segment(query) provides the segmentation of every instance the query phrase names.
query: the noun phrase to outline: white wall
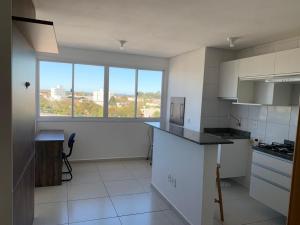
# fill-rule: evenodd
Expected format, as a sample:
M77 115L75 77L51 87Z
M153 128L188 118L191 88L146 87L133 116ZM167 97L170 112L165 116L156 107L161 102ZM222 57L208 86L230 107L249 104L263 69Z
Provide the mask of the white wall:
M122 158L147 157L149 142L149 127L140 122L95 122L97 121L81 122L68 121L62 122L55 122L39 122L38 129L61 129L65 131L65 137L66 139L64 148L67 152L67 139L72 132L76 132L76 141L74 145L74 151L70 160L90 160L99 159Z
M231 60L235 58L235 52L228 50L214 48L210 48L206 48L205 61L204 76L204 80L202 102L201 123L200 127L202 131L204 127L205 128L220 128L229 126L229 117L231 102L219 100L218 98L219 84L219 69L220 63L226 61Z
M198 131L200 130L200 122L201 114L202 96L203 84L204 72L205 48L193 51L174 57L170 59L169 70L168 94L167 113L167 120L169 120L170 102L170 97L186 97L185 113L185 117L184 126L187 128Z
M133 121L98 121L94 120L90 121L79 121L76 119L65 121L61 120L57 121L45 121L37 119L37 129L63 129L66 133L66 138L72 132L77 132L76 142L73 155L71 160L97 159L116 158L146 157L148 149L148 127L141 122ZM169 62L167 58L162 58L118 53L70 48L60 48L60 52L58 55L52 54L38 54L38 59L45 60L56 60L68 62L105 65L110 65L128 67L135 67L148 69L161 70L165 70L165 81L167 81L168 73L168 66ZM166 93L162 93L163 95L162 106L166 105ZM165 108L162 108L162 114L165 115ZM168 85L164 82L165 87Z

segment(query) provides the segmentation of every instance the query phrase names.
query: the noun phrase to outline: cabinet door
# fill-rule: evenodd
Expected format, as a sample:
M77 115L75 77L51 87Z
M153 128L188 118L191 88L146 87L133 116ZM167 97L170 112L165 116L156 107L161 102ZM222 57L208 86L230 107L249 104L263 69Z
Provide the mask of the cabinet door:
M275 73L278 74L287 74L300 72L300 48L296 48L291 50L283 51L276 53L275 66Z
M274 52L273 54L268 54L252 57L241 59L240 60L238 71L238 76L241 77L253 77L264 76L274 74L275 56Z
M249 144L249 140L247 139L231 139L235 143L228 145L220 145L220 151L218 151L218 155L220 166L221 166L220 173L221 178L229 178L246 176L246 172L249 159L249 150L250 152Z
M224 98L232 99L236 99L237 97L238 78L237 69L238 61L228 61L230 62L225 62L220 65L220 69L219 92L219 97Z

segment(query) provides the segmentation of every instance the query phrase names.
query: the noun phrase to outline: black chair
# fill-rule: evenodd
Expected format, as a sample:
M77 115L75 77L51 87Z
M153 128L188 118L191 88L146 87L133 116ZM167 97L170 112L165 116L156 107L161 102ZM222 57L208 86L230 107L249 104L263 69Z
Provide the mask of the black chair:
M69 174L70 178L64 179L61 180L63 181L68 181L72 180L73 177L72 172L72 168L70 162L69 163L68 158L72 155L73 145L75 141L74 139L76 135L76 133L72 133L70 136L68 142L69 152L67 155L64 151L62 154L62 158L65 164L68 171L62 173L65 174Z

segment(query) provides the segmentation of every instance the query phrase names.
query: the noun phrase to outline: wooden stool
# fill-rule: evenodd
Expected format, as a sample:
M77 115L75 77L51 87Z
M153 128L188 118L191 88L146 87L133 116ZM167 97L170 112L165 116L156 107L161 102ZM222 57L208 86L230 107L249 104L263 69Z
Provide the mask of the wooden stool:
M215 202L219 204L220 213L221 221L224 222L224 218L223 205L222 192L221 188L220 171L220 164L217 164L216 177L216 181L218 192L218 199L215 199Z

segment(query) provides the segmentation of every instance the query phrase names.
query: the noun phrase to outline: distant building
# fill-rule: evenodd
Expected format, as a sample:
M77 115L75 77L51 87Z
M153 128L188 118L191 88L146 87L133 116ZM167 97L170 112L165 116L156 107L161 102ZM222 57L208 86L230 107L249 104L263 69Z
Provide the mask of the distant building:
M103 89L98 90L100 91L93 91L93 99L92 97L93 102L94 102L99 105L103 105L104 99L104 93Z
M51 89L51 99L53 100L57 100L59 101L63 99L64 97L65 99L65 91L63 87L64 86L58 85L56 86L58 87L52 88Z
M156 108L147 108L143 107L141 110L143 117L148 118L153 117L154 115L157 111L160 112L160 110Z

